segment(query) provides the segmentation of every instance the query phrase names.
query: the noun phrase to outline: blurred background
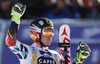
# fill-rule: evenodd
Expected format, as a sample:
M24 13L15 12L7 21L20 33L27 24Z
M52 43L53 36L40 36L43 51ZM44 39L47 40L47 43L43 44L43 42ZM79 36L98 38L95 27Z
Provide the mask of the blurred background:
M76 56L76 50L79 42L87 43L89 46L91 50L91 54L83 64L100 64L100 0L0 0L0 64L19 64L19 60L17 58L8 48L5 44L5 37L11 21L11 17L10 12L11 14L11 8L13 4L18 2L24 4L22 5L27 5L27 8L24 15L22 16L21 20L21 24L19 30L18 36L18 40L25 43L29 45L31 45L33 42L30 37L29 32L29 25L33 18L34 19L40 17L46 17L52 20L54 24L55 30L55 35L53 36L53 40L51 46L49 46L49 48L57 51L60 53L58 45L59 41L58 34L58 29L61 25L66 24L68 24L70 27L70 34L71 52L71 58L72 62L73 60Z

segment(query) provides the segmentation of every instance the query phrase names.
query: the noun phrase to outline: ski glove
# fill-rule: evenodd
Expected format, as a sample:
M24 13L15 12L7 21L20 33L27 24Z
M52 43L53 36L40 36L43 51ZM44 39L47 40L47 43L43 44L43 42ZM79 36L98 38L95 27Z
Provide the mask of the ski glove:
M24 13L26 9L26 6L21 4L22 3L15 3L13 7L12 6L11 16L12 14L12 19L10 20L17 22L15 23L20 24L20 18Z
M80 42L77 49L77 55L74 61L75 61L76 64L82 64L83 62L83 60L84 62L86 58L90 55L91 51L88 45L87 44L83 44Z

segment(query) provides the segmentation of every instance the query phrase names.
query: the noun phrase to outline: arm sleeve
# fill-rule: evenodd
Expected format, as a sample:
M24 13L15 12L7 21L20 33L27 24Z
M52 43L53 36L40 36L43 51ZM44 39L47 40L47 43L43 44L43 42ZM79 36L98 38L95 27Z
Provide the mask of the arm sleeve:
M6 45L11 46L15 46L18 33L19 25L20 24L18 24L13 21L12 21L9 28L7 33L5 43L6 41Z
M23 44L19 41L17 39L16 44L15 46L9 46L9 49L17 56L19 60L26 59L28 55L29 51L27 50L29 50L29 46L25 44Z
M19 23L18 25L15 21L12 21L9 28L7 33L5 43L6 41L6 45L8 45L9 49L17 56L19 60L26 59L28 54L28 52L29 48L28 50L29 46L25 44L24 44L17 40L18 31L19 27Z

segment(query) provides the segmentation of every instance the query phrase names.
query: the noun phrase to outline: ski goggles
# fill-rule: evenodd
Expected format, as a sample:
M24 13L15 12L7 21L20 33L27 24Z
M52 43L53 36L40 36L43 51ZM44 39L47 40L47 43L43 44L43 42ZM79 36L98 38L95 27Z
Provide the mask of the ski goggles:
M45 27L44 29L43 27L42 33L45 37L46 36L54 35L54 27Z

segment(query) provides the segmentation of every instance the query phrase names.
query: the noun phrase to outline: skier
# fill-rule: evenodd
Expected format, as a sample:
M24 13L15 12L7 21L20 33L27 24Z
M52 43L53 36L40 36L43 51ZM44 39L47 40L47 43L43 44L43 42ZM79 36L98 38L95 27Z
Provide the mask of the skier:
M20 41L17 40L17 37L20 23L20 19L21 17L24 13L26 9L26 6L19 3L17 3L12 7L12 11L11 16L12 14L11 23L7 33L5 43L6 41L6 45L8 45L9 49L17 56L20 62L20 64L61 64L61 58L59 54L55 51L54 50L50 50L48 47L51 43L53 35L54 35L54 27L52 21L50 19L42 17L40 18L38 18L32 21L29 27L30 35L31 39L35 42L30 46L28 45L20 42ZM77 55L74 61L73 60L73 64L83 63L84 60L89 56L91 51L90 50L88 46L89 45L84 44L86 45L79 45L77 51Z

